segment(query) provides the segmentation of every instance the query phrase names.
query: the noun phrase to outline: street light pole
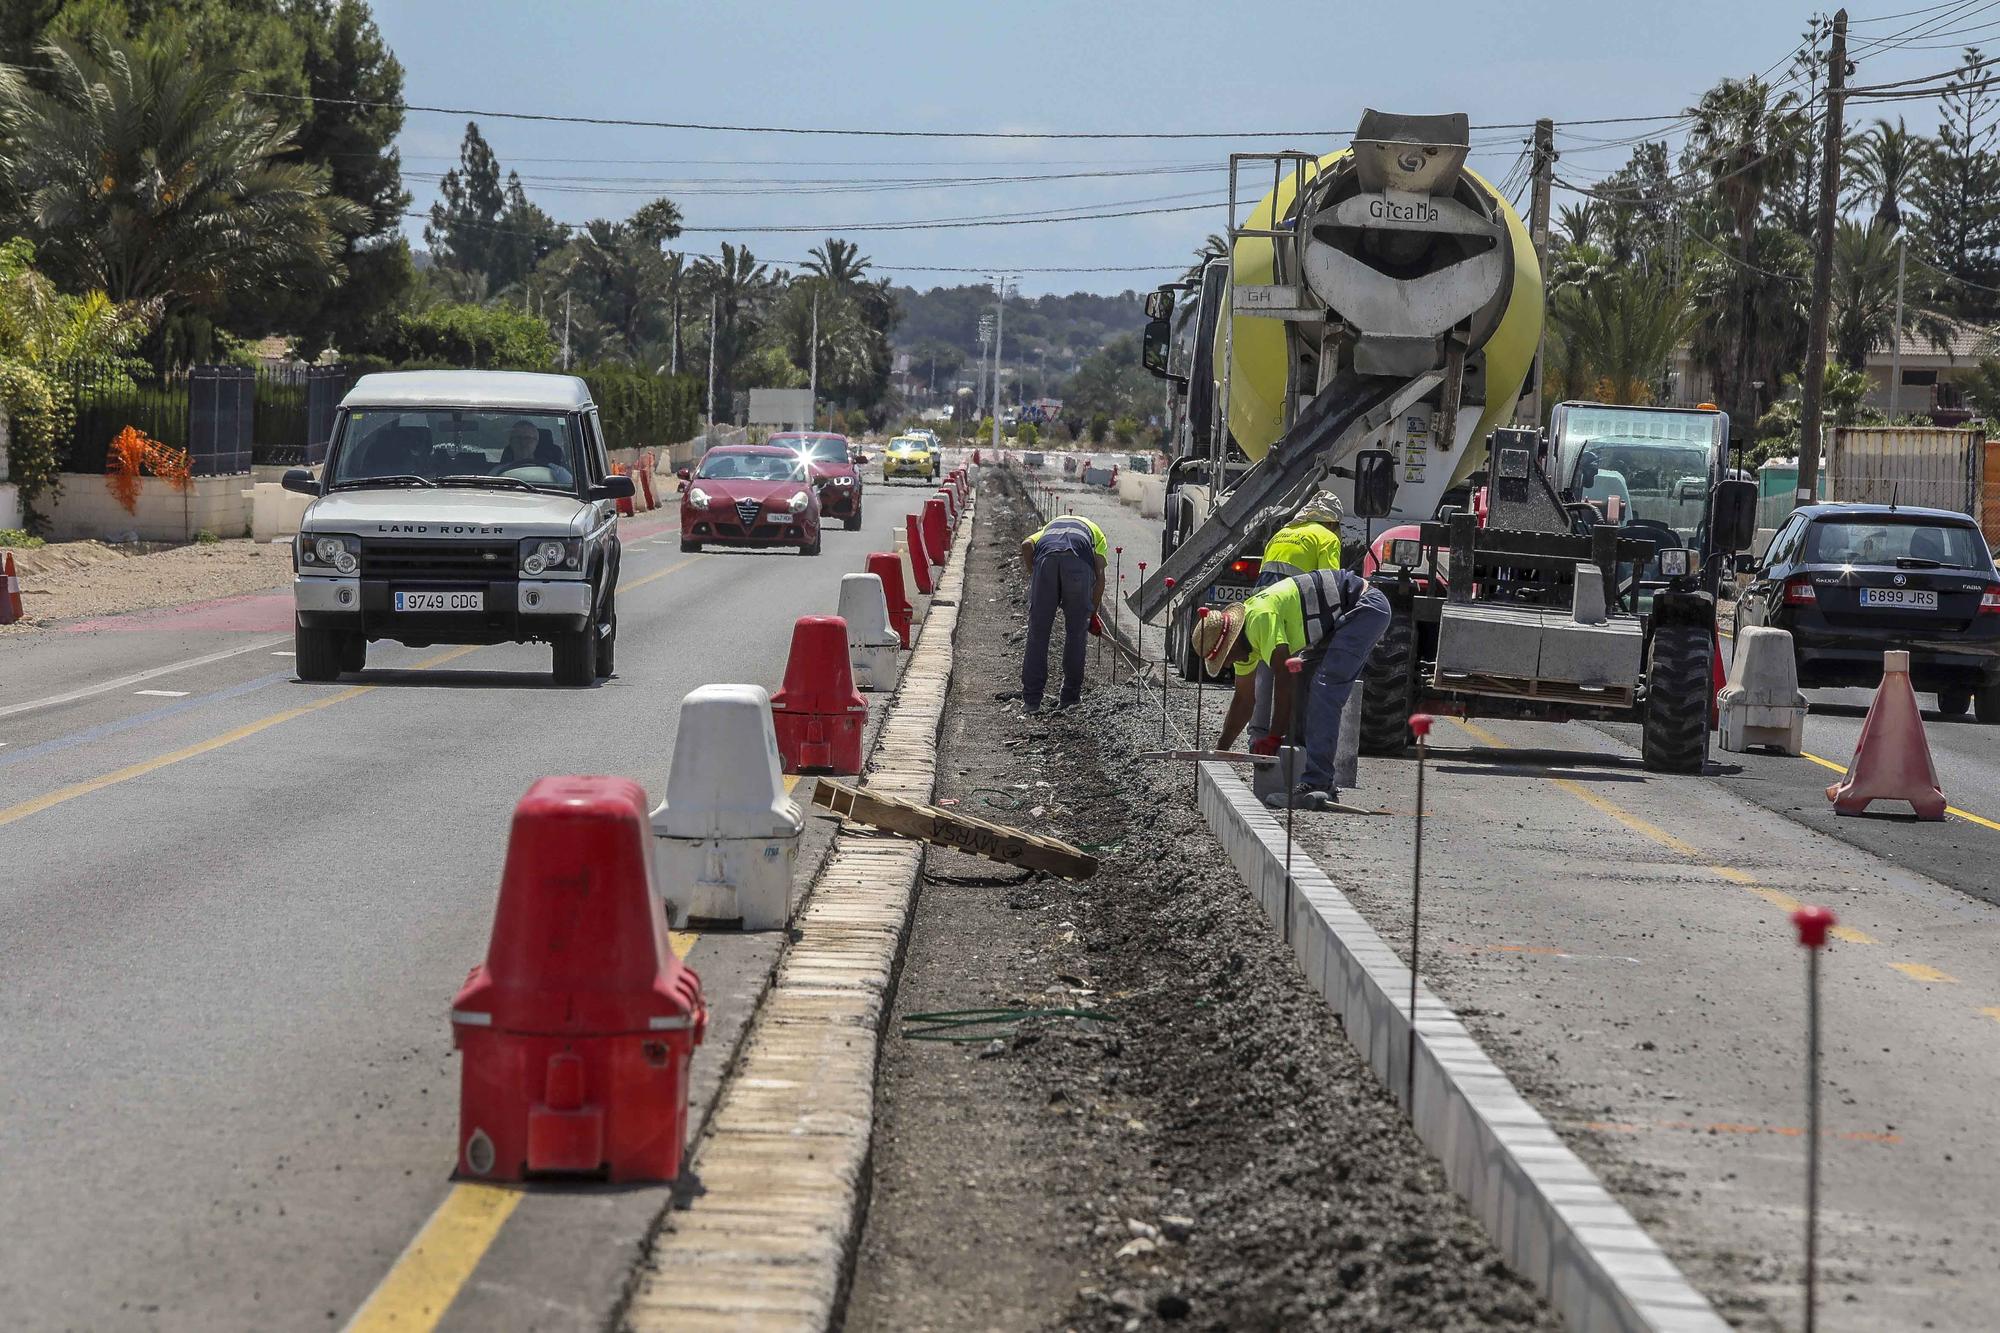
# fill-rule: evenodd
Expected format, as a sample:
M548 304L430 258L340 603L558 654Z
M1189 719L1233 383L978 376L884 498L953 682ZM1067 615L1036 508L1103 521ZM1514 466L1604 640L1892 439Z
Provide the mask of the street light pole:
M1001 449L1001 417L1002 409L1001 372L1004 340L1004 308L1009 275L1003 273L996 276L996 318L994 348L992 448L998 453Z
M811 421L808 430L817 430L817 373L819 293L815 286L812 302L809 393L811 406Z
M1888 414L1893 425L1899 414L1902 346L1904 323L1904 292L1906 253L1906 233L1899 231L1895 239L1898 252L1898 263L1896 289L1895 318L1892 334L1892 359Z

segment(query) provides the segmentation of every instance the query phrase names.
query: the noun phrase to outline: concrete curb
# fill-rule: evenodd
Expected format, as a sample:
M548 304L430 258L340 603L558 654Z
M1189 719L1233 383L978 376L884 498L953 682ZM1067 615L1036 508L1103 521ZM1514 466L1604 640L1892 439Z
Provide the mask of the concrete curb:
M1574 1329L1672 1333L1723 1333L1729 1326L1484 1052L1450 1008L1419 985L1414 1127L1443 1166L1449 1183L1467 1201L1511 1267L1535 1283L1567 1326ZM1321 993L1378 1076L1399 1099L1405 1086L1410 972L1309 856L1294 847L1290 935L1293 950L1309 982ZM1286 910L1283 825L1225 765L1200 765L1200 809L1270 919L1282 929Z
M633 1333L734 1330L819 1332L835 1323L865 1199L878 1049L924 854L918 844L855 830L836 835L823 869L793 924L794 939L782 958L682 1184L687 1206L675 1210L640 1267L618 1326ZM907 799L928 800L934 783L936 741L953 663L953 642L973 526L968 508L869 763L866 785Z

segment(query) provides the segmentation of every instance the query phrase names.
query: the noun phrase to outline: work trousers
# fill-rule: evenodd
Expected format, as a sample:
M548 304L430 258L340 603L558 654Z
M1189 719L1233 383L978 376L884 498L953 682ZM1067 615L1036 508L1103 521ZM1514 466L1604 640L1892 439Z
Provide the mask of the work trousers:
M1304 708L1301 724L1305 743L1305 763L1300 782L1308 790L1336 792L1335 775L1341 716L1354 685L1393 615L1389 602L1381 591L1370 587L1324 641L1307 654L1306 670L1312 678L1296 705Z
M1030 584L1027 635L1022 666L1022 697L1026 707L1040 706L1047 684L1049 642L1058 611L1062 614L1065 638L1063 652L1060 703L1066 705L1079 702L1084 677L1095 577L1094 561L1075 552L1058 551L1037 555Z

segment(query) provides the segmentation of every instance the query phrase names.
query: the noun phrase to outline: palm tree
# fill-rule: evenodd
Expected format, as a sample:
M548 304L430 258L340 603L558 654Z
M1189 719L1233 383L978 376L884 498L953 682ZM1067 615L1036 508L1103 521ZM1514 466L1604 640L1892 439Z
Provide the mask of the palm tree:
M1567 383L1572 394L1588 383L1591 393L1616 403L1640 403L1652 400L1676 349L1705 315L1686 288L1670 286L1664 274L1623 266L1601 273L1591 281L1559 288L1550 304L1549 321L1559 345L1554 359L1566 376L1579 375Z
M1900 116L1894 125L1880 118L1867 130L1851 137L1844 148L1844 169L1848 187L1847 207L1871 207L1876 228L1892 237L1902 224L1902 209L1914 194L1918 174L1928 148L1928 140L1909 132Z
M1185 281L1198 281L1203 270L1210 261L1228 256L1230 252L1228 243L1221 235L1210 233L1205 238L1201 246L1194 252L1195 256L1193 263L1183 276Z
M158 301L169 316L183 309L214 307L227 292L269 282L310 289L339 282L341 240L367 230L367 216L355 203L330 194L326 170L297 162L294 133L235 90L236 71L190 58L186 51L103 39L92 51L65 39L41 44L43 92L18 68L0 68L0 183L21 206L22 221L56 276L70 286L102 289L113 302Z
M1579 205L1564 205L1558 215L1557 226L1559 243L1566 247L1580 247L1591 241L1599 226L1603 210L1601 205L1595 201L1587 201Z
M757 260L747 246L739 247L724 241L719 260L704 258L693 269L696 290L702 297L713 300L716 312L715 331L709 354L714 366L718 404L727 404L735 367L750 347L762 306L778 284L768 265Z
M810 249L804 268L815 276L823 279L837 289L842 289L858 284L871 266L870 258L860 255L857 244L830 237L823 245Z
M1833 263L1831 345L1837 363L1851 370L1862 370L1870 353L1894 340L1896 332L1898 241L1877 219L1864 226L1843 218L1836 233ZM1920 332L1938 344L1947 344L1954 330L1950 320L1932 304L1930 285L1921 281L1904 285L1902 332Z
M1794 93L1778 93L1756 77L1745 80L1726 80L1709 90L1688 114L1694 118L1686 149L1701 173L1707 176L1732 219L1740 277L1736 285L1740 337L1729 398L1740 407L1748 406L1757 319L1753 306L1754 276L1749 268L1756 243L1757 224L1767 197L1793 177L1811 126Z

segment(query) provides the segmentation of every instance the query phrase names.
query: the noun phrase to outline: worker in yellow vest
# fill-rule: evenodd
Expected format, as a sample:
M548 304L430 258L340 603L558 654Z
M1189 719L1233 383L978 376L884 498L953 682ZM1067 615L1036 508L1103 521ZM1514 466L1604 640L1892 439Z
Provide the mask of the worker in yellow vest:
M1273 534L1265 544L1257 588L1267 587L1281 580L1341 567L1342 549L1339 531L1344 511L1338 496L1324 489L1311 497L1290 522ZM1274 678L1272 665L1260 663L1254 675L1254 703L1246 734L1254 745L1270 736Z

